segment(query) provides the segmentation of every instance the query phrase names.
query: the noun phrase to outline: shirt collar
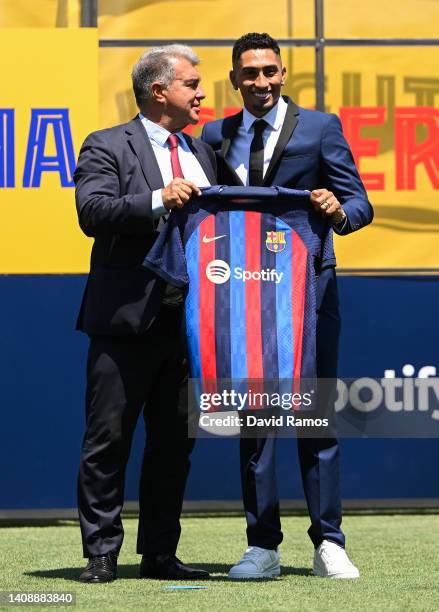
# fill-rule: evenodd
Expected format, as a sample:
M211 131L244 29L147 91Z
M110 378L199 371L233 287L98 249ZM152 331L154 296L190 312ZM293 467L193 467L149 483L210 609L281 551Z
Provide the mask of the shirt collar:
M148 137L159 145L163 147L167 147L166 141L171 133L166 129L143 116L140 112L139 117L148 135ZM187 144L186 141L181 132L176 132L176 134L179 139L179 145L186 148Z
M256 120L264 119L273 131L278 131L283 124L288 106L281 96L280 96L276 105L266 114L262 117L256 117L253 115L244 107L243 112L243 125L246 132L249 132Z

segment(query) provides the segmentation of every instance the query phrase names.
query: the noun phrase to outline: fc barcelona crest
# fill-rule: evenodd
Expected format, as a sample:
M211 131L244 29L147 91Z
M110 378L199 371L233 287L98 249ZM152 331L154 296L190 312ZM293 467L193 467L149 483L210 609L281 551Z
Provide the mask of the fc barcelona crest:
M280 252L284 250L286 246L285 232L266 231L266 239L265 243L268 250L276 253Z

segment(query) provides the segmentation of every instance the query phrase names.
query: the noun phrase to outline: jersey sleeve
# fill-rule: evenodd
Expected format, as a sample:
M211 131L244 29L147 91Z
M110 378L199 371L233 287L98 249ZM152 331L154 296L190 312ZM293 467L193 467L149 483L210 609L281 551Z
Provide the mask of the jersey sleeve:
M189 281L186 258L182 241L183 216L179 209L173 209L170 214L166 223L160 232L154 244L145 259L143 265L168 283L175 287L184 288L188 285Z
M326 232L322 239L321 265L320 269L322 270L329 267L336 267L336 258L334 250L333 239L333 233L332 224L328 223L327 226Z

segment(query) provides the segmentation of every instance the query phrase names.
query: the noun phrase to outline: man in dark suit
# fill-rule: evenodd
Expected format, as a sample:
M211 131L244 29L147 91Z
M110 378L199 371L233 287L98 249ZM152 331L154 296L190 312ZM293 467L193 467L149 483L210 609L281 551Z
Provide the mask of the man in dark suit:
M234 44L230 77L233 87L242 94L244 110L233 116L206 124L201 138L211 145L218 154L220 183L269 186L274 185L311 191L310 204L322 215L338 234L348 234L371 222L373 213L348 145L343 136L339 119L334 115L299 108L293 101L280 95L286 76L277 42L266 34L251 33L243 36ZM243 557L229 572L229 578L259 578L280 575L280 561L278 546L282 540L277 489L275 479L275 437L246 438L240 441L242 490L247 522L247 535L249 547ZM308 532L315 548L313 571L317 575L335 578L356 578L360 574L346 555L344 535L341 530L341 503L339 479L339 452L337 440L300 438L298 442L299 458L305 495L312 524ZM340 325L335 269L318 270L317 300L318 308L317 337L317 373L319 378L336 378L337 372L338 344Z
M86 582L107 582L116 579L117 558L124 537L120 514L123 504L125 471L136 421L142 410L147 433L140 484L137 552L142 554L140 577L180 579L203 578L208 573L184 565L175 555L180 533L179 521L193 440L188 439L186 405L178 396L184 394L187 371L180 335L182 311L182 294L148 272L142 263L170 209L182 206L194 194L200 194L199 188L216 182L215 156L209 146L180 132L189 124L197 123L204 94L196 66L199 60L190 48L180 45L154 48L143 55L133 69L133 86L140 114L129 123L93 133L83 143L75 175L77 208L80 226L86 235L94 238L90 271L77 324L91 338L87 366L86 429L82 450L78 483L78 502L84 554L90 560L79 580Z

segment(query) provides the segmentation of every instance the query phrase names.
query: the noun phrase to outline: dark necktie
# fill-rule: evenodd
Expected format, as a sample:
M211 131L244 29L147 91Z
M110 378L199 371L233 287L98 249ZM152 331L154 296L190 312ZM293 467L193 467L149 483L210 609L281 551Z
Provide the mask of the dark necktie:
M250 186L261 186L263 182L264 154L263 133L267 125L267 121L263 120L258 120L253 123L254 134L250 149L249 164L249 180L248 182Z
M170 134L167 140L170 149L171 163L173 178L185 178L182 171L178 154L178 136L175 134Z

